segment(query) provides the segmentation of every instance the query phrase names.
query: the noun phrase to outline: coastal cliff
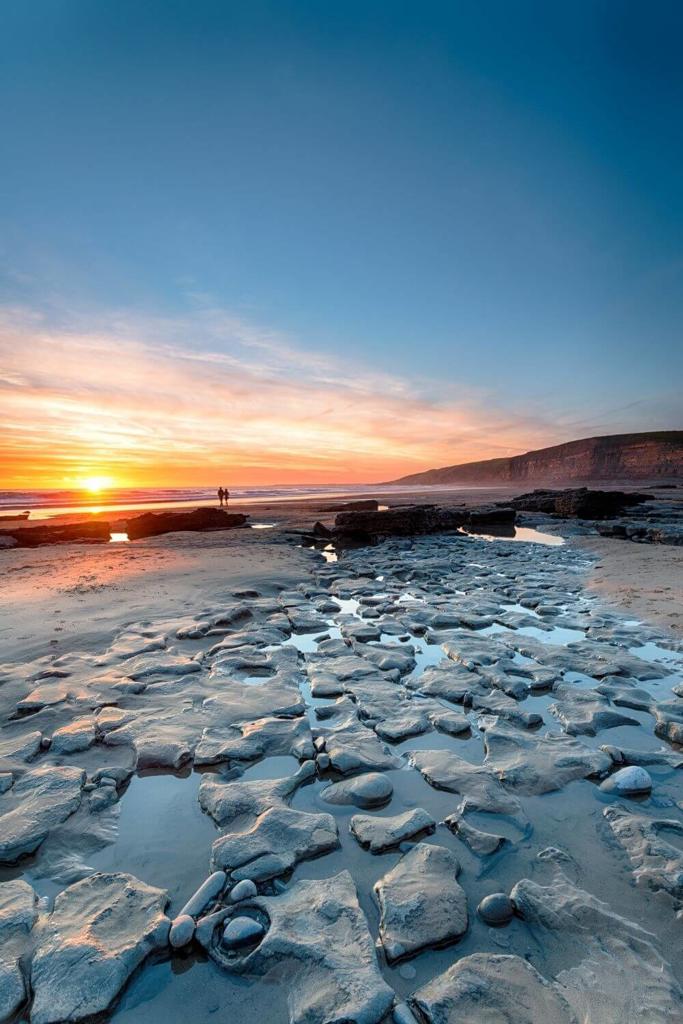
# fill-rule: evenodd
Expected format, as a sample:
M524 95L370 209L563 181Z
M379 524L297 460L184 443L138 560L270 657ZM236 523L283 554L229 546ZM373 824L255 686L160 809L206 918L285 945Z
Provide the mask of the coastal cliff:
M672 479L683 477L683 431L660 431L654 432L614 435L577 440L515 456L444 467L406 476L391 482L403 484L505 483L546 482L577 480Z

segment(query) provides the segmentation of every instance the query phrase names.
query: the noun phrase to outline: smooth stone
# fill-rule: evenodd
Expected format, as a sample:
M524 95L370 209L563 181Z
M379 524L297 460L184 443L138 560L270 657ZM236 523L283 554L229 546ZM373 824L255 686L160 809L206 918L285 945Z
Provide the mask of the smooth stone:
M394 1024L418 1024L416 1018L406 1003L397 1004L393 1009L393 1018Z
M212 873L197 890L180 911L178 917L185 916L196 918L204 911L208 904L219 896L228 880L225 872L220 870Z
M169 935L169 943L174 948L181 948L187 945L192 940L195 930L195 921L188 913L181 913L172 923Z
M482 920L491 925L499 925L508 923L514 915L514 905L508 896L505 893L499 892L486 896L478 905L477 911Z
M222 945L229 950L238 949L254 942L264 934L265 930L261 923L251 918L245 917L238 917L229 921L224 930L222 938Z
M237 883L231 891L229 896L230 902L235 903L257 896L258 891L256 885L251 879L244 879Z
M364 808L376 807L388 801L393 793L393 785L387 777L379 773L370 773L335 783L326 788L321 795L322 799L329 803L346 805L351 804Z
M600 789L606 792L613 792L622 795L649 793L653 786L652 778L645 768L638 766L628 766L619 770L602 782Z

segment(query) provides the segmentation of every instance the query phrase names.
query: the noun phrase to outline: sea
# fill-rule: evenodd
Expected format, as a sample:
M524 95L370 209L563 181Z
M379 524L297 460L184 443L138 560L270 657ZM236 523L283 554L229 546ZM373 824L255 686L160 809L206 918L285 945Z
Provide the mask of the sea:
M88 511L94 514L113 512L120 510L152 510L164 508L182 508L206 506L216 506L218 502L216 487L197 487L193 488L113 488L94 494L79 490L0 490L0 516L28 511L30 522L47 519L53 516L74 514ZM347 484L330 485L285 485L230 487L230 503L265 503L275 500L293 501L305 498L330 498L346 496L372 496L380 492L384 495L392 492L401 493L412 490L425 491L425 487L410 488L402 486ZM458 490L482 488L458 486Z

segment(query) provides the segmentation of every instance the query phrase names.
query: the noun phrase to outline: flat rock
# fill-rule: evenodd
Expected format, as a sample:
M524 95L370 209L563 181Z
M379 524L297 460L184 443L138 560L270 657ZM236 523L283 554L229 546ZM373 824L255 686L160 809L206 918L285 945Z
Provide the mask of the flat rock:
M55 731L52 736L51 749L52 753L67 754L84 751L94 744L97 738L94 719L89 716L77 719Z
M387 803L393 793L393 786L391 782L386 776L379 773L369 773L334 783L322 791L321 798L328 803L344 805L353 805L363 808L377 807Z
M214 866L232 874L235 881L247 878L257 881L264 881L289 871L299 862L333 850L339 845L335 819L330 814L315 814L275 805L258 816L252 825L243 832L233 832L217 839L212 845L212 862Z
M235 961L223 956L219 944L211 948L212 957L227 969L251 976L263 976L276 972L287 979L290 1024L317 1024L352 1021L356 1024L381 1024L394 1000L394 992L384 981L378 967L374 945L350 875L345 871L335 876L318 880L300 880L277 897L259 897L251 903L266 916L270 923L267 933L254 951Z
M549 711L562 723L564 731L573 736L582 735L594 736L600 731L624 725L640 725L639 721L612 708L608 698L596 690L584 689L569 685L556 686L554 693L560 698L549 707Z
M604 816L618 844L624 849L631 863L636 883L654 892L665 891L676 900L683 902L683 853L681 849L666 840L660 833L683 836L683 823L675 819L655 819L631 812L619 806L612 806L604 810Z
M22 969L22 961L29 950L29 937L37 916L36 895L32 887L24 881L19 879L0 883L0 1022L11 1018L26 998L27 988Z
M474 765L455 754L445 750L412 751L409 755L409 762L421 772L427 781L436 788L459 794L461 798L460 811L485 811L513 815L520 811L520 804L516 797L504 789L495 774L487 767Z
M387 958L390 963L424 949L455 941L467 931L468 917L465 893L457 881L460 865L455 855L444 847L420 843L403 856L396 866L376 883L375 891L380 907L380 936Z
M520 880L510 894L519 916L535 929L538 941L544 945L560 939L564 945L570 945L575 966L560 972L556 978L557 985L574 1011L578 1021L605 1024L636 1024L640 1021L650 1024L671 1024L671 1008L682 1004L683 994L668 965L654 945L655 937L637 924L613 912L607 904L574 885L559 871L551 884L544 887L529 879Z
M531 964L517 956L486 953L476 953L459 960L443 973L416 992L412 1000L428 1024L498 1024L576 1024L575 1017L559 989L541 976Z
M9 791L0 798L0 862L12 862L27 854L33 853L45 839L50 831L63 822L79 808L86 774L81 768L46 766L32 770L19 779Z
M75 1021L105 1011L121 990L131 974L150 953L165 946L168 940L170 922L163 912L168 899L165 891L149 886L130 875L96 873L69 887L57 895L53 909L41 933L31 969L31 980L34 996L31 1018L32 1024L54 1024L58 1022Z
M549 734L544 736L526 733L491 718L485 725L484 739L486 748L485 765L519 793L532 795L551 792L562 788L575 779L598 777L606 774L611 767L611 759L602 751L589 748L573 737L563 734Z
M468 823L460 813L448 816L443 823L462 840L477 856L489 856L501 849L508 841L504 836L485 832Z
M401 814L391 817L383 817L367 815L354 815L350 822L350 831L361 845L375 853L379 853L398 845L402 842L424 831L434 831L436 821L423 808L414 808Z

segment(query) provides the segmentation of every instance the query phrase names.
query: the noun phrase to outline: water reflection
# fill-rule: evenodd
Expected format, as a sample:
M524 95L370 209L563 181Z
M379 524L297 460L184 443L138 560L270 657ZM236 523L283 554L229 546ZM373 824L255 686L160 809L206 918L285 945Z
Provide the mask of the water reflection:
M561 536L545 533L533 528L509 526L493 529L489 528L491 532L483 532L462 529L458 531L468 536L488 541L505 541L538 543L550 546L562 546L565 542Z
M129 537L127 532L110 532L110 543L116 543L129 542Z

